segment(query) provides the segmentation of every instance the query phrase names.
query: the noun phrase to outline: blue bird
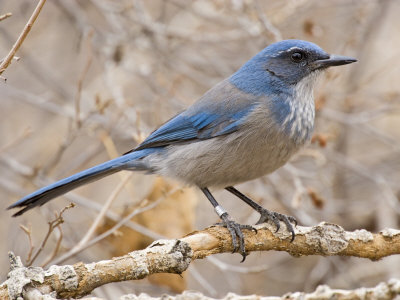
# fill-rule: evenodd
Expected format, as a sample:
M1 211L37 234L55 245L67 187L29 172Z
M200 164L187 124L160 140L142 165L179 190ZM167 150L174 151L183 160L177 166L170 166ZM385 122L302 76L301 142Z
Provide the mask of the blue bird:
M83 185L122 170L144 171L174 178L187 184L199 187L213 206L216 212L231 235L234 252L240 252L245 260L246 253L242 229L254 229L249 225L242 225L235 222L216 200L208 188L224 188L245 202L261 215L257 224L270 220L274 222L278 231L281 220L295 238L292 223L296 223L295 218L265 209L233 187L237 184L254 179L272 172L286 163L293 154L297 151L310 139L314 125L314 114L313 85L320 72L330 67L357 62L354 58L329 54L313 43L299 40L284 40L268 46L243 65L238 71L212 88L191 106L165 123L134 149L117 158L78 173L38 190L14 203L9 208L23 207L12 216L18 216L35 207L44 204L54 198Z

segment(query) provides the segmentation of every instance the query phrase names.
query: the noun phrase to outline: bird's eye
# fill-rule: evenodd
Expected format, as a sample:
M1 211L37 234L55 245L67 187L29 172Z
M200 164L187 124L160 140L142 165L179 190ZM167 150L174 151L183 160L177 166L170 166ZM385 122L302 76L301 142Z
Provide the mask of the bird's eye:
M291 58L293 62L299 62L303 60L304 58L304 54L300 52L295 52L291 54Z

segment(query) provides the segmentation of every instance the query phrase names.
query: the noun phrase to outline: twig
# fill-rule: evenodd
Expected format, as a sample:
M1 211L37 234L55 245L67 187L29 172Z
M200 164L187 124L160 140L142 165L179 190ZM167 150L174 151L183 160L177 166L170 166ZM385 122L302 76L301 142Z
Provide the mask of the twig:
M250 267L244 267L238 266L224 262L213 256L209 256L208 258L207 256L207 260L213 264L219 269L223 272L228 272L226 271L232 272L248 274L251 273L259 273L267 270L271 268L271 265L264 264ZM280 261L277 263L281 263ZM276 261L273 262L276 263Z
M24 129L24 131L20 134L18 135L12 140L5 145L1 147L0 148L0 153L7 151L10 148L16 145L20 142L26 139L32 132L31 128L28 127Z
M63 233L62 228L61 226L57 226L57 228L59 232L59 237L57 241L56 246L53 251L52 253L47 260L43 263L42 263L41 267L44 267L52 261L56 256L60 248L62 239L63 239Z
M263 11L263 10L258 0L254 2L254 7L258 17L261 23L266 30L273 36L274 40L274 41L278 41L282 40L282 35L278 29L272 24Z
M64 219L62 218L62 214L68 209L72 208L76 205L72 203L71 204L63 208L59 214L56 213L56 218L48 223L49 227L45 237L42 242L39 248L38 248L30 261L27 261L27 266L31 266L33 263L37 258L44 248L51 234L54 230L54 229L60 225L64 222Z
M122 190L125 184L131 179L132 175L132 173L130 174L125 176L125 177L114 190L107 200L103 206L101 211L99 213L86 234L74 248L72 249L73 251L78 250L84 246L89 240L92 237L101 221L104 217L105 216L107 211L110 207L112 203L116 198L118 195Z
M134 210L118 222L111 228L89 241L87 241L79 247L75 247L60 257L56 259L51 263L58 264L63 262L67 259L90 247L117 231L120 227L124 225L129 221L135 216L148 210L153 208L159 204L164 199L177 191L177 189L173 189L173 190L163 197L162 197L150 204L144 207L139 208Z
M47 0L40 0L31 16L17 40L8 54L5 58L0 65L0 75L3 73L10 64L15 54L22 44L24 40L28 34L37 18L42 8L46 1Z
M0 21L2 21L6 19L7 18L12 16L12 13L5 13L7 14L0 15Z
M84 79L86 76L92 62L93 53L92 46L92 38L94 34L94 30L90 29L87 35L86 39L88 51L86 63L83 68L79 77L77 84L77 89L75 97L75 120L78 128L81 128L80 109L81 93Z
M29 243L30 247L29 251L27 255L26 261L27 263L31 261L32 253L33 253L34 245L32 239L32 237L31 232L32 234L31 226L27 227L21 224L20 223L20 228L25 232L29 240Z
M124 186L132 176L131 173L124 178L116 188L107 200L86 234L80 241L80 242L69 251L60 257L56 259L54 263L59 263L78 253L87 248L86 245L89 240L93 235L98 226L98 225L105 215L111 204L113 202Z
M187 271L189 271L191 276L193 276L196 281L197 282L202 286L204 290L206 290L208 294L214 296L218 295L218 293L217 291L210 282L209 283L210 278L204 278L204 277L197 269L194 265L191 265L190 269Z

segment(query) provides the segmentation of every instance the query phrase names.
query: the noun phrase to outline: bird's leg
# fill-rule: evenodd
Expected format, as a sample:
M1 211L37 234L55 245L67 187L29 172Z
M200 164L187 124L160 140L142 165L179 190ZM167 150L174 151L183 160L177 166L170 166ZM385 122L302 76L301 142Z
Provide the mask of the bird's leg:
M260 224L265 222L265 221L269 220L273 221L277 228L276 231L278 231L280 227L280 221L282 221L286 226L288 230L292 235L291 241L293 241L295 237L295 233L293 227L291 223L297 225L297 221L294 217L270 211L264 208L257 203L253 201L253 200L246 196L236 189L232 186L224 188L242 200L247 204L257 211L261 215L259 219L256 224Z
M201 188L202 191L213 206L216 212L222 221L222 225L228 229L231 235L233 248L233 252L239 252L243 258L241 262L243 262L247 255L245 248L244 235L243 237L242 229L256 230L250 225L242 225L234 221L226 211L219 204L208 189L209 188Z

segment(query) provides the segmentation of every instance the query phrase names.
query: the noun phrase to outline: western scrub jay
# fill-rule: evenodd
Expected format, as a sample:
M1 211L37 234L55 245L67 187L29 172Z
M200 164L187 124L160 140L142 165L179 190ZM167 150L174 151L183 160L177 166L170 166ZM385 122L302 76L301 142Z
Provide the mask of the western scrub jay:
M279 230L281 220L294 237L294 231L291 223L296 223L295 218L265 209L233 187L239 183L254 179L272 172L286 163L291 156L310 139L314 124L314 111L313 88L315 80L320 73L328 67L349 64L357 60L349 57L330 55L313 43L299 40L284 40L268 46L243 65L238 71L212 88L190 107L168 121L152 133L139 146L119 157L73 175L40 189L12 204L9 208L23 207L12 216L18 216L36 206L42 205L54 198L80 186L122 170L143 171L175 178L187 184L198 186L211 203L222 222L231 234L234 252L240 252L245 260L246 254L242 229L254 229L249 225L242 225L235 222L225 210L220 206L208 188L224 188L245 202L261 215L257 224L270 220L274 222Z

